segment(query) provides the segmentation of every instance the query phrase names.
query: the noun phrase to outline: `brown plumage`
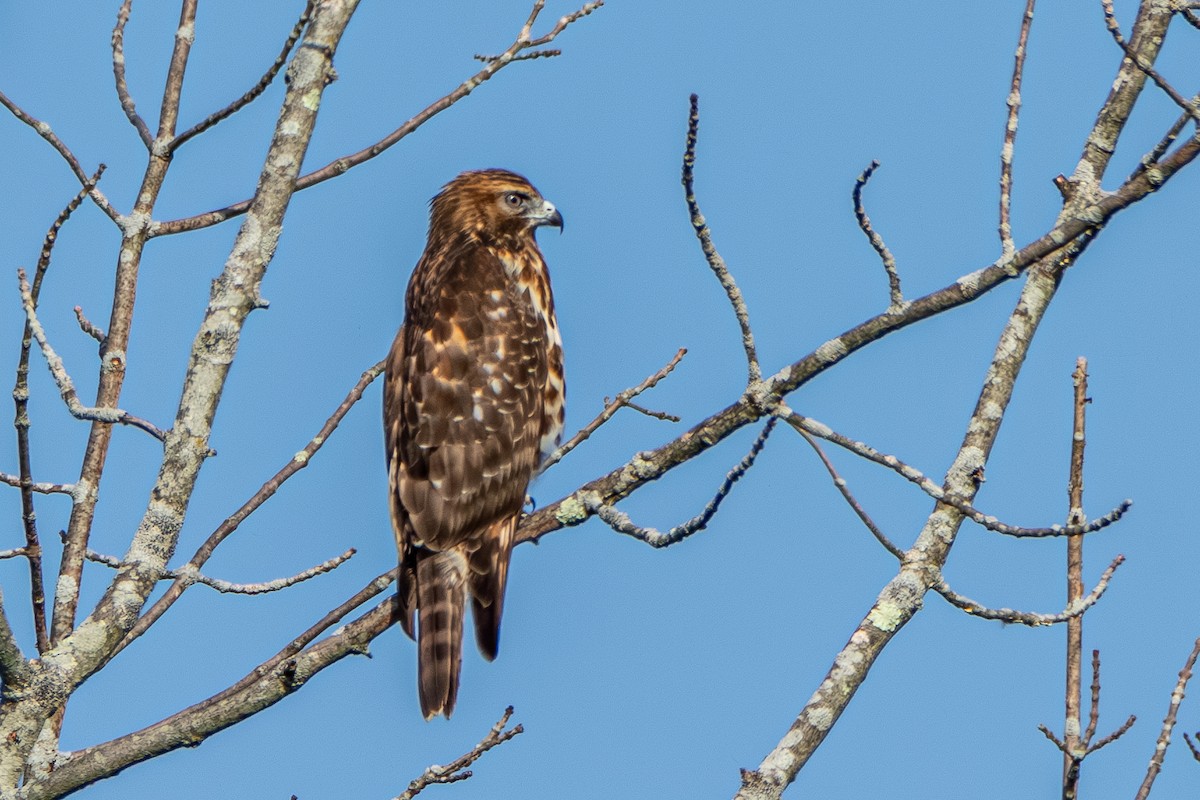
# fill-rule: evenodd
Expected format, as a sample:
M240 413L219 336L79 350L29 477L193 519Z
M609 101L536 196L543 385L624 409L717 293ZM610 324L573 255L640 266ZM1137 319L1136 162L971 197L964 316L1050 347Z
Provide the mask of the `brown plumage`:
M556 446L562 432L564 391L562 352L547 269L533 234L540 225L562 226L562 216L524 177L496 169L461 173L432 200L427 246L411 276L405 298L405 320L392 346L385 371L384 418L391 515L400 563L398 588L403 630L418 641L418 683L422 712L427 720L440 713L449 717L455 706L461 661L465 596L470 595L477 644L488 661L496 656L510 552L529 484L543 458Z

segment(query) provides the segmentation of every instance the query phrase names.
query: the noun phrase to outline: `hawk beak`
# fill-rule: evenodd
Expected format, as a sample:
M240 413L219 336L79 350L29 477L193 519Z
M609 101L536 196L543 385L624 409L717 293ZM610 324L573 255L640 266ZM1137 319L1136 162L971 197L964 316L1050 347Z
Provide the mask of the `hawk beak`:
M543 200L541 208L532 215L535 227L546 226L551 226L558 227L561 233L564 227L564 223L562 215L553 204L547 201Z

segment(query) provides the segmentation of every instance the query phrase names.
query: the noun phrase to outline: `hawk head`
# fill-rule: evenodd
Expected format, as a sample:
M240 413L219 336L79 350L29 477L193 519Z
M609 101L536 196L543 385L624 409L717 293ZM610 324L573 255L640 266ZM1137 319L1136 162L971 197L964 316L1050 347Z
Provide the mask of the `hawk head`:
M527 244L538 227L548 225L563 228L563 218L554 205L543 198L527 179L515 173L499 169L464 172L449 182L431 202L430 234L440 231L464 234L482 243L517 248Z

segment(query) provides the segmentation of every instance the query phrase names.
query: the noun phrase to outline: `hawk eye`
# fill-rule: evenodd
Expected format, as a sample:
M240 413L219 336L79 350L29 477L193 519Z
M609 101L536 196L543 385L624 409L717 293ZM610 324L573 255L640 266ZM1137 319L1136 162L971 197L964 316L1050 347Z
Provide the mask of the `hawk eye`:
M525 198L521 193L511 192L504 195L504 202L511 208L519 208L522 204Z

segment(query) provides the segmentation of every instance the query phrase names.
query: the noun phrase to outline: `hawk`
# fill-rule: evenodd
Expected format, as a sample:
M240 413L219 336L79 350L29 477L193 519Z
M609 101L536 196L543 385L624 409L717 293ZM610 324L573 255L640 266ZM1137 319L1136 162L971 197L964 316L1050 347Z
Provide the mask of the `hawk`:
M510 553L529 484L543 459L557 446L563 428L565 391L561 339L556 321L547 266L534 238L538 226L564 227L561 213L523 177L502 169L463 172L432 198L427 245L411 276L405 296L405 317L386 362L383 412L392 526L399 555L400 626L418 642L418 682L421 707L426 720L443 713L448 719L455 706L461 662L465 600L470 595L477 645L486 660L496 656Z

